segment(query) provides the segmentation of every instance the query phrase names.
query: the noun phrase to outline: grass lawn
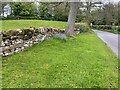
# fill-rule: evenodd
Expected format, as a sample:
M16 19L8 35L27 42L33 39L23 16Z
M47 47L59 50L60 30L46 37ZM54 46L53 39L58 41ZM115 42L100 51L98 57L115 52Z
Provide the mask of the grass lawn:
M78 88L91 88L89 87L96 88L118 88L118 59L108 47L93 33L88 33L90 34L81 34L77 35L75 40L71 39L64 40L62 39L56 38L52 38L48 40L46 40L42 43L37 44L30 48L24 51L19 53L2 59L2 82L3 88L34 88L38 87L43 88L47 87L50 88L56 88L60 87L69 88L75 87L74 88L80 87ZM59 25L57 26L61 28L61 21ZM51 23L51 25L55 25L53 24ZM3 27L5 26L7 25L3 25Z
M42 27L51 27L58 28L62 28L62 29L66 27L66 22L60 22L62 21L58 22L56 21L52 21L38 20L2 20L1 22L0 20L0 24L2 21L2 30L13 30L26 28L30 28L32 26L37 28Z

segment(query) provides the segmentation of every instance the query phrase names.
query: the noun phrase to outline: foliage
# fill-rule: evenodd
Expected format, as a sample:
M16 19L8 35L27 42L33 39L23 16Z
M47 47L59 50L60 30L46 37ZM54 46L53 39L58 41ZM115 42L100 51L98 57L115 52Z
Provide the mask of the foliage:
M117 30L120 34L120 26L119 27L118 25Z
M27 2L13 2L15 3L11 3L13 4L11 5L13 9L13 14L16 16L34 16L35 15L35 11L33 7L34 6L33 3Z
M91 27L98 29L112 29L113 28L112 25L94 25Z
M53 10L54 17L53 15L54 20L61 21L67 21L68 19L69 10L69 6L68 3L62 3L62 4L55 7L54 8L54 12ZM68 6L67 7L67 5L68 5Z
M92 21L94 25L114 25L112 24L117 25L119 24L119 14L118 16L119 11L118 4L108 3L107 4L106 3L102 9L99 9L92 12L93 21L92 19Z
M76 25L75 23L75 28L79 30L81 34L82 33L90 32L90 28L89 25L88 25L85 23L77 23Z
M62 21L67 21L68 17L69 10L69 6L67 6L67 3L59 3L61 4L57 3L42 3L44 2L40 3L39 8L39 14L40 18L46 20L46 19L49 20Z
M38 13L40 17L40 19L47 20L49 20L52 16L49 12L49 3L40 3L39 9L39 13Z
M4 2L1 7L2 7L1 9L1 13L5 12L2 10L3 8L6 4L10 4L12 8L13 12L12 15L16 17L14 18L14 17L7 16L9 17L4 19L30 19L31 19L32 16L32 19L39 19L45 20L45 19L49 20L66 21L67 21L68 17L69 9L69 3L64 2L64 3L59 4L58 2L53 3L49 2L48 4L48 2L40 3L39 7L37 8L35 3L31 2L9 2L11 3L7 2L8 3ZM111 24L118 25L120 21L119 13L120 11L119 5L120 6L119 4L107 3L101 8L97 9L95 9L91 10L91 15L86 15L86 10L79 9L78 10L76 22L87 21L89 21L85 18L87 17L92 19L90 21L95 25L113 25ZM83 4L79 4L79 8L83 8L84 9L83 6L84 6ZM23 16L21 17L17 17L18 16Z
M35 3L27 2L14 2L10 4L12 8L13 12L12 16L13 14L16 18L17 19L31 19L32 16L34 18L32 19L36 19L49 20L62 21L66 21L68 20L69 8L70 8L69 3L66 2L62 3L58 4L60 3L41 2L39 3L39 7L38 5L37 7ZM77 20L75 21L79 22L85 18L81 13L82 13L78 8ZM9 16L8 18L4 18L6 19L10 19Z
M120 27L120 26L116 26L108 25L93 25L92 28L95 29L106 31L111 32L116 34L120 33L119 29Z
M18 18L13 15L9 15L5 18L2 18L2 20L16 20Z

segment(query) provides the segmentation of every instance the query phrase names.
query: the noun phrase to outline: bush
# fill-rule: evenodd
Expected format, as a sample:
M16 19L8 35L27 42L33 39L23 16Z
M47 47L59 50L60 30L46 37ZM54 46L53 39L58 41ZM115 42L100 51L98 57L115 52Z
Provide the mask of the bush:
M2 17L2 20L16 20L16 17L13 15L9 15L6 17Z
M118 26L117 29L118 33L120 33L120 26Z
M107 30L105 29L109 30L112 30L113 29L112 25L93 25L92 28L100 30Z
M120 33L120 26L116 26L108 25L93 25L92 28L95 29L105 31L115 33L115 34Z
M76 25L75 23L75 28L81 32L79 33L83 33L90 32L90 28L89 25L88 25L85 23L77 23Z

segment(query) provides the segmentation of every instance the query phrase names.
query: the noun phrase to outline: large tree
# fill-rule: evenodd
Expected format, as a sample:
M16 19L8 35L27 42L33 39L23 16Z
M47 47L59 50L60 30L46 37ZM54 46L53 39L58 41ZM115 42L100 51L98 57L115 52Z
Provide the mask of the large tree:
M77 14L78 2L70 2L70 10L68 20L66 31L66 34L69 36L74 36L75 34L74 28L75 24L76 16Z

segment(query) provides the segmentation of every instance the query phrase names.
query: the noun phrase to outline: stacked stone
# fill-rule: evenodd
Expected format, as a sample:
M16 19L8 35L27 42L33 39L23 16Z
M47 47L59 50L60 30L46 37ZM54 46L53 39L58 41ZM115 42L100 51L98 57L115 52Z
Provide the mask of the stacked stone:
M6 32L6 31L1 32L2 36L2 39L0 47L1 55L2 57L11 55L15 53L17 53L24 50L25 49L27 49L29 47L33 46L33 45L43 41L47 38L50 37L52 37L53 34L61 33L65 32L63 30L55 28L45 28L41 27L37 29L36 29L32 27L33 28L27 29L22 29L24 30L17 29L19 30L13 31L11 30Z
M1 44L0 49L1 47L1 56L7 56L12 54L17 53L24 50L25 49L29 47L34 45L35 44L36 44L41 41L41 42L45 39L45 35L39 34L41 35L33 36L31 39L27 40L20 39L12 40L8 40L10 39L5 40L5 42L2 41Z

